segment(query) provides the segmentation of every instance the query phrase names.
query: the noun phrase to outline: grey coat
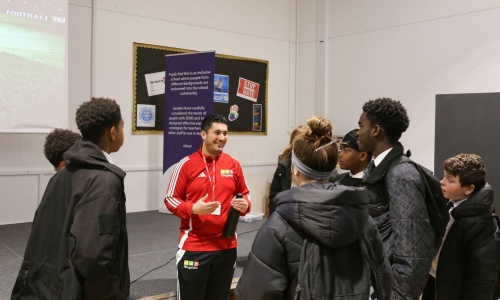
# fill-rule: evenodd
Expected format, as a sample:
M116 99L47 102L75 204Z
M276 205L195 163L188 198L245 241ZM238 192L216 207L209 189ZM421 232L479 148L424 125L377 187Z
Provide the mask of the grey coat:
M434 245L434 233L430 223L425 204L424 194L425 190L424 184L416 167L411 163L401 163L388 170L391 162L403 154L403 146L398 142L377 167L370 173L365 175L364 184L369 189L370 207L370 214L376 223L383 241L385 250L392 267L393 275L393 299L419 299L428 278L431 262L435 254Z

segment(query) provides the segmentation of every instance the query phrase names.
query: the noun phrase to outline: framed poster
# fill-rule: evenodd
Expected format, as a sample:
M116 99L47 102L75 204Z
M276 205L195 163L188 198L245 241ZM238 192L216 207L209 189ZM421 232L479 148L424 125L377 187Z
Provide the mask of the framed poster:
M229 119L228 129L230 133L267 135L267 85L269 66L268 61L220 54L215 54L215 69L213 87L213 97L214 113L220 114ZM163 113L164 109L165 77L165 55L193 52L197 51L153 45L134 43L133 106L132 134L163 134L164 120Z

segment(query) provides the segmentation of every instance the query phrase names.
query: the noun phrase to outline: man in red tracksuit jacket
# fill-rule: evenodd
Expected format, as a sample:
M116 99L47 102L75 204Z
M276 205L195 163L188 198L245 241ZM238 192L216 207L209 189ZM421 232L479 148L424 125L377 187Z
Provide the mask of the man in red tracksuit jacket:
M178 293L181 299L228 299L237 256L237 237L227 238L223 236L223 230L230 208L233 207L243 215L250 211L251 205L249 190L245 181L241 166L235 158L222 152L227 140L228 130L227 126L228 120L223 116L214 114L206 117L201 124L201 135L203 142L199 150L184 158L177 164L169 183L164 201L167 208L171 213L181 218L180 232L178 250L176 257L178 278ZM236 193L241 193L244 198L235 198Z

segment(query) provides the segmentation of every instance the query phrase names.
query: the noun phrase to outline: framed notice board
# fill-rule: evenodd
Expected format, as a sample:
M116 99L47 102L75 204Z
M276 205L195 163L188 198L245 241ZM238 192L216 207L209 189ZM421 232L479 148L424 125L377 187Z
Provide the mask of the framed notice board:
M214 113L220 114L229 119L228 129L230 133L267 135L267 99L268 61L220 54L215 54L214 84ZM165 67L165 55L192 52L196 52L191 50L136 43L134 43L133 106L132 134L163 134L164 122L163 112L165 99L164 95Z

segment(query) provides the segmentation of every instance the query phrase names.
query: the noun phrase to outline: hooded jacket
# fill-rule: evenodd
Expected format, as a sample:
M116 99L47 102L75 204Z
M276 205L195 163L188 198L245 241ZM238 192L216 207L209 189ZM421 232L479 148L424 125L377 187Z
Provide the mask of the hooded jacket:
M333 286L342 286L342 290L336 291L337 296L368 294L370 287L370 275L365 272L367 262L359 255L351 255L360 252L359 238L364 234L371 241L380 271L379 279L387 296L381 299L390 299L391 273L388 262L385 258L382 244L375 225L368 215L368 198L365 188L348 187L329 183L314 182L279 193L276 198L277 210L262 226L256 236L243 273L239 280L236 290L237 297L241 299L293 299L296 291L301 249L305 238L312 239L321 244L321 248L326 251L335 251L335 270L337 274L345 274L334 278L323 278ZM311 261L311 266L320 262Z
M451 215L455 220L448 232L442 246L438 262L436 278L436 299L444 300L453 299L492 299L493 293L500 267L500 241L497 234L497 225L490 212L493 201L493 190L487 183L484 187L475 192L466 200L451 211Z
M127 237L124 182L125 172L107 161L101 149L91 142L83 139L76 142L64 155L67 165L51 178L35 215L24 257L12 294L13 299L127 299L129 294L128 241Z

